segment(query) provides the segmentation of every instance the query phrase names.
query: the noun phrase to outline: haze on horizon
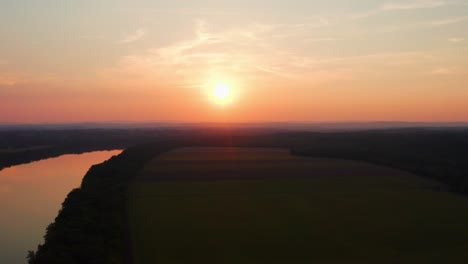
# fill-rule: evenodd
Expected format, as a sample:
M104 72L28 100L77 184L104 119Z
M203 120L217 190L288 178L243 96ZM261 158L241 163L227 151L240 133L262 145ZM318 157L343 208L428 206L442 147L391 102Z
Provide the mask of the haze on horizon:
M192 122L263 122L282 121L301 122L346 121L410 121L443 122L468 121L468 3L464 0L385 0L321 1L297 0L217 1L211 0L189 1L116 1L4 0L0 5L0 122L100 122L112 120L145 121L150 120ZM228 85L232 91L232 102L221 106L210 99L210 91L218 85Z

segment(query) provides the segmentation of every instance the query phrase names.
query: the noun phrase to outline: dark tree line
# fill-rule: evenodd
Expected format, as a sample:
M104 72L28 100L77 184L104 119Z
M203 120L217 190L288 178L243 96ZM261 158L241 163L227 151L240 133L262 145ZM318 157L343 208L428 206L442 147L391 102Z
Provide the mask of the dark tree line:
M141 129L78 129L76 130L36 130L0 131L0 169L8 167L67 154L78 154L91 151L102 150L123 149L140 143L158 139L163 139L172 134L178 134L174 131Z
M131 148L103 163L92 166L85 176L80 188L75 189L70 192L65 200L59 213L54 222L47 227L44 244L38 246L37 251L28 253L28 263L43 264L66 263L125 263L126 252L129 252L126 237L127 231L125 201L127 184L139 169L150 159L156 155L166 151L171 147L167 144L156 144L158 145L139 146Z
M446 184L451 191L468 194L468 131L462 130L449 131L429 130L411 130L370 131L362 132L318 134L308 137L307 143L295 146L291 152L296 155L324 157L359 160L392 167L412 172L420 176L430 178Z

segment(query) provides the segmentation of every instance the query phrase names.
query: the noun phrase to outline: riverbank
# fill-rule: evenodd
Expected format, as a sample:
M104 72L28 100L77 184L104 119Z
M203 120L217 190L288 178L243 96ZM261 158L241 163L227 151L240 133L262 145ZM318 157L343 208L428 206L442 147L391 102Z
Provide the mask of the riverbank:
M0 171L0 210L2 214L0 221L0 264L15 264L26 263L26 257L27 251L42 243L46 228L56 217L67 194L73 189L79 187L87 170L94 164L101 163L113 156L120 154L122 150L100 151L78 154L70 154L62 156L6 168Z

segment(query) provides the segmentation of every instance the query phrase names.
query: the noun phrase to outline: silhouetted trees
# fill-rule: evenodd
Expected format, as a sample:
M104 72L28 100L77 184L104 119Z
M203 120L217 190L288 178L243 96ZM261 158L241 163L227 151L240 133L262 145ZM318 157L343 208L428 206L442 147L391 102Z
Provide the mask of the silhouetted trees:
M449 131L441 130L393 130L340 133L333 133L311 136L305 144L297 145L291 150L294 155L338 158L360 160L401 169L447 184L450 190L455 192L468 193L468 131L464 130Z
M63 203L60 211L54 222L47 227L44 244L38 246L37 251L28 253L28 262L32 264L77 263L125 263L125 253L128 252L127 239L126 210L125 206L127 185L136 172L152 157L169 149L169 145L157 145L139 146L124 151L121 155L113 157L104 163L92 166L84 178L81 187L71 191Z

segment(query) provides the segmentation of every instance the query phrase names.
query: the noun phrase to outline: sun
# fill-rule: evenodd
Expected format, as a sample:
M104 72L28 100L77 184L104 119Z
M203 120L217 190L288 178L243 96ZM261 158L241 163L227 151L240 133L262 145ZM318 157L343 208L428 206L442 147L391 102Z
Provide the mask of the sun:
M229 102L231 97L231 89L227 84L223 83L218 83L220 84L216 84L212 91L212 94L213 98L217 103L224 104Z

